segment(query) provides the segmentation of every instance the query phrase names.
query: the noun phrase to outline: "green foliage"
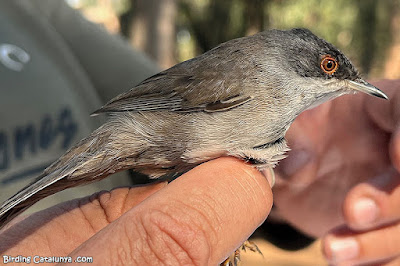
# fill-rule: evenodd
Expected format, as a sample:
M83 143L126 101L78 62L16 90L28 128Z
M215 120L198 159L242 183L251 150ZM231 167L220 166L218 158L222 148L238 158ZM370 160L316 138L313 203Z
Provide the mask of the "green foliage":
M400 6L400 0L296 0L176 0L178 9L176 14L177 48L178 61L183 61L212 48L222 42L270 28L287 29L297 27L307 28L335 45L352 59L359 68L363 74L370 74L378 77L383 71L388 48L396 38L391 34L400 34L394 31L394 21L399 20ZM127 13L134 14L136 0L109 0L117 14ZM71 5L83 7L98 4L100 0L67 0ZM121 25L125 26L124 21L121 15ZM124 33L124 26L121 31Z
M384 0L380 1L372 0L285 0L194 0L180 0L180 9L185 18L184 20L178 20L178 25L189 30L196 41L198 52L203 52L226 40L253 33L255 27L258 31L270 28L287 29L297 27L307 28L332 43L347 54L359 67L364 74L373 73L378 76L383 64L387 49L392 39L390 26L392 10L399 6L400 0ZM254 22L254 17L259 17L263 22Z
M274 28L283 28L285 29L297 27L304 27L310 29L315 33L334 43L338 43L343 47L348 46L352 38L352 30L357 17L357 8L354 1L342 0L330 1L326 0L322 1L318 0L308 0L306 1L293 0L289 1L272 1L268 7L268 10L270 18L269 23L269 27ZM344 31L347 37L343 37Z

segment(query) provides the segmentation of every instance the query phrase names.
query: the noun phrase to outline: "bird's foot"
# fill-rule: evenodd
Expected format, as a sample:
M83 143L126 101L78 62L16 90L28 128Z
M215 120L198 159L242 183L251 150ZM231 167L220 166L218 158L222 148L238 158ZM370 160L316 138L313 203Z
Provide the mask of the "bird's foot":
M246 240L237 250L222 263L221 262L221 266L238 266L241 260L240 255L241 251L247 252L247 250L258 253L262 255L263 255L259 248L258 247L255 243L248 240Z

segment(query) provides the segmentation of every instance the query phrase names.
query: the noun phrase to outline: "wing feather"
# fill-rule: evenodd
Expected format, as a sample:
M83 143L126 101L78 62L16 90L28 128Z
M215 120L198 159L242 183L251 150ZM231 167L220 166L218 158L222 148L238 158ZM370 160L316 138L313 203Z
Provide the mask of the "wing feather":
M247 47L241 47L240 43L232 42L222 44L206 53L195 58L176 65L147 79L129 91L118 96L96 111L92 114L97 114L107 112L124 112L129 111L133 112L166 110L179 112L192 111L198 111L215 112L228 110L244 104L254 98L252 94L246 93L250 78L257 69L258 65L254 63L254 58L250 55L252 51L246 51Z

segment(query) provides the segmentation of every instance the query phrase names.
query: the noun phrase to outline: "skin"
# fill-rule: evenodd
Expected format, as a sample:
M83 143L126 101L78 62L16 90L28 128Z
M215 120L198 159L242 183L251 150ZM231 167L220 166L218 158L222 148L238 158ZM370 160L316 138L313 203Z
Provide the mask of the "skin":
M268 215L271 206L272 196L266 179L251 167L234 159L222 158L201 165L166 186L162 184L140 188L123 188L62 204L36 214L12 227L1 235L0 254L19 255L23 249L27 254L60 255L70 254L90 256L110 264L129 262L139 264L149 262L166 262L171 258L184 264L189 262L217 264L237 248ZM400 253L400 173L400 81L381 81L373 84L385 91L390 98L389 102L362 94L344 96L300 115L288 132L287 137L292 150L276 171L277 182L274 191L275 203L280 216L310 235L323 236L323 249L328 261L333 264L352 265L361 263L369 265L398 265L400 261L397 257ZM158 219L158 211L167 210L169 219ZM54 244L61 238L66 239L62 246ZM145 227L143 221L157 221ZM133 259L129 254L139 254ZM373 211L374 201L378 210ZM198 239L193 245L193 239ZM211 201L213 208L209 208Z
M323 236L323 248L326 258L331 264L346 265L362 264L371 265L399 265L400 245L400 96L400 80L394 81L388 80L372 83L388 94L390 101L384 101L362 94L345 96L324 104L299 116L288 132L287 136L289 145L292 149L287 159L281 162L276 172L277 182L274 192L275 203L280 216L310 235Z
M0 234L0 255L13 255L70 256L74 259L78 256L93 256L94 263L108 265L215 265L221 262L245 241L255 229L265 220L272 206L272 193L266 177L245 162L231 158L220 158L201 165L188 172L168 185L161 183L144 187L115 189L109 192L101 192L88 197L60 204L32 215L27 219L15 223Z

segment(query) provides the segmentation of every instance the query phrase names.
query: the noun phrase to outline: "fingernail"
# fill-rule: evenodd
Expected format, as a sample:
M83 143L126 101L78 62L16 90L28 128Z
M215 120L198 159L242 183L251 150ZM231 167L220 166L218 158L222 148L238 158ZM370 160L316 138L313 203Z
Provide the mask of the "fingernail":
M379 209L375 201L369 198L361 198L355 202L353 206L353 216L355 220L354 222L358 225L363 226L369 225L376 221L378 219L379 215Z
M333 237L329 239L329 240L327 248L330 250L328 250L329 256L329 260L334 263L337 263L350 260L356 259L359 255L359 247L358 243L355 239L351 237L343 238L337 238Z

